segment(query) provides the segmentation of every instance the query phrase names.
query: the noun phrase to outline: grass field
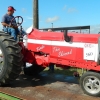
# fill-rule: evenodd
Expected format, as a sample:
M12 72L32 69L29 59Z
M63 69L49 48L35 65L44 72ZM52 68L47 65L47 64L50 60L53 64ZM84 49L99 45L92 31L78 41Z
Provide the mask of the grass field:
M17 97L11 96L7 94L0 92L0 100L23 100L18 98Z

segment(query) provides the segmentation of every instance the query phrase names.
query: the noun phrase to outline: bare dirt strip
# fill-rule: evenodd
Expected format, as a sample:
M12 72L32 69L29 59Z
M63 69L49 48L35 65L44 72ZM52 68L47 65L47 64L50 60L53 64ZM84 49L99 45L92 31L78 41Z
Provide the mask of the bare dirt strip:
M42 73L38 76L28 76L21 74L19 78L14 81L9 85L4 87L0 87L0 91L13 95L19 97L24 99L22 100L100 100L100 98L95 97L91 97L84 94L80 87L78 83L78 79L72 76L67 76L58 74L54 74L44 73L44 72Z

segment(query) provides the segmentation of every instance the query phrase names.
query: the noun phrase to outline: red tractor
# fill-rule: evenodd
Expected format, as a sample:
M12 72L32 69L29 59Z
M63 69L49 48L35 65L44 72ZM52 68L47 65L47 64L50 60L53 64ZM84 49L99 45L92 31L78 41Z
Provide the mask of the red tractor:
M63 32L46 32L48 31L43 32L39 31L40 30L30 28L27 32L27 36L22 40L25 42L17 42L9 35L3 32L0 32L0 81L1 85L7 84L18 77L21 71L22 66L27 62L32 64L30 71L25 68L24 69L24 73L26 74L30 73L37 74L44 70L45 68L51 64L56 64L54 65L64 67L66 68L70 66L71 67L73 67L85 69L88 71L82 75L80 79L80 85L84 92L89 95L96 96L100 96L100 50L100 35L98 34L82 34L67 32L67 30L66 30Z

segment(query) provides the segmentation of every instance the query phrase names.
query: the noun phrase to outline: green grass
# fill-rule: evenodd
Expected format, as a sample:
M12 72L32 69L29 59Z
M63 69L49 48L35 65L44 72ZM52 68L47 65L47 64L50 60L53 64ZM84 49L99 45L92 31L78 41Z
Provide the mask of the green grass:
M8 95L0 92L0 100L22 100L13 96Z

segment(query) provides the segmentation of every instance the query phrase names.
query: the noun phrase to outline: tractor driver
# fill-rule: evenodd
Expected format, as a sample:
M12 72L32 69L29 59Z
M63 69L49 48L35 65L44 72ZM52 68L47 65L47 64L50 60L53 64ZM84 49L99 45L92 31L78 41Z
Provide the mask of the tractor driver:
M15 7L9 6L8 9L7 13L2 17L2 19L1 24L2 22L4 32L10 33L9 34L13 37L14 37L15 40L17 40L17 36L19 32L19 30L15 20L14 19L12 23L14 24L12 26L11 24L11 20L15 17L13 16L14 12L15 11L17 11L13 8ZM26 34L23 30L22 33L23 35Z

